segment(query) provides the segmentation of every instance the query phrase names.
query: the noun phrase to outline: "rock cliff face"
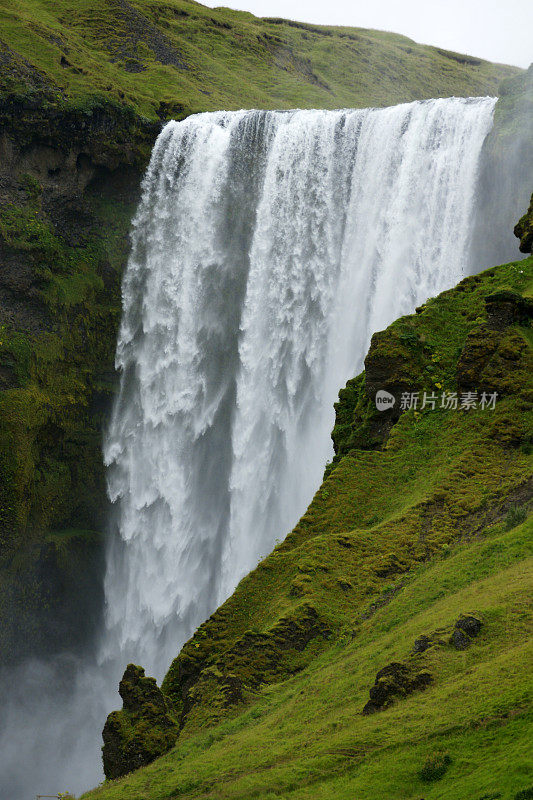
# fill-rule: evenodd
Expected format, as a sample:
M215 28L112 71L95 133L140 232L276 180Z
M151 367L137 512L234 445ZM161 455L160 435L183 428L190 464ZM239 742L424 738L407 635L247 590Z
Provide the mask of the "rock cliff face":
M137 199L141 176L159 125L144 122L126 109L96 104L84 112L50 107L43 95L32 100L0 96L0 544L0 649L4 663L27 655L51 652L67 642L74 647L84 642L99 618L103 564L103 535L108 517L100 446L102 430L114 387L113 355L120 308L120 276L127 254L129 221Z

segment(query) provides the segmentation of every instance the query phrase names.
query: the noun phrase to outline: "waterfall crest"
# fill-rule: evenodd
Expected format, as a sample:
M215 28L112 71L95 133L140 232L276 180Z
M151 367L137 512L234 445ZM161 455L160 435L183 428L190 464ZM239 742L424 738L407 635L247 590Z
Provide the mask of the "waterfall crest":
M106 576L107 628L102 647L102 660L122 652L160 677L181 645L248 572L296 522L315 492L331 450L329 435L333 421L333 403L341 385L359 370L372 333L459 280L466 271L479 152L492 121L494 98L453 98L419 102L383 109L275 112L248 111L201 114L167 124L157 140L143 185L143 196L134 223L131 254L123 285L123 318L118 339L116 363L121 373L121 385L104 448L110 498L115 503L118 534L109 550Z

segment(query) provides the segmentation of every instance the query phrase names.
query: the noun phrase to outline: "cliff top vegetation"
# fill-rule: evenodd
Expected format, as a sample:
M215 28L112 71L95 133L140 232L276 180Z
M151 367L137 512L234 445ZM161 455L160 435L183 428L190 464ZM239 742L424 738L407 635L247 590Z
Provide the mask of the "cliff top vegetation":
M128 106L150 119L180 118L189 113L216 109L312 107L322 108L380 106L432 97L496 94L499 81L520 72L517 68L489 63L477 58L419 44L403 36L375 30L310 25L281 19L259 19L248 13L224 8L211 9L188 0L0 0L0 95L16 95L53 105L71 104L88 110L105 101Z

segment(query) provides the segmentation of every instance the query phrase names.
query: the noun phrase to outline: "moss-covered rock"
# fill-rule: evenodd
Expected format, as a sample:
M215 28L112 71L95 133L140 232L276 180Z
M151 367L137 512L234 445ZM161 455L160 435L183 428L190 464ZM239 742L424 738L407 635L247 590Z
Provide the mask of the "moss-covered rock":
M515 236L520 239L520 251L524 253L531 253L533 249L533 196L528 210L515 226L514 230Z
M123 711L115 711L108 716L103 732L104 745L102 749L104 772L107 778L116 778L147 764L166 752L174 745L177 737L177 724L169 712L169 706L154 678L146 677L143 668L129 663L119 684L119 692L123 702Z
M185 645L182 651L172 664L165 678L162 688L180 714L180 727L193 722L200 704L202 715L205 710L204 702L209 696L209 713L211 722L224 714L226 709L250 699L259 688L276 682L300 671L307 661L313 644L313 652L323 648L331 634L330 628L309 603L302 602L291 613L282 617L267 631L246 630L226 647L214 648L210 632L219 620L213 617L201 626L195 639ZM223 614L223 608L218 613Z
M389 707L394 701L406 697L416 691L426 689L433 681L431 674L426 670L417 670L406 664L394 662L381 669L376 676L374 684L370 689L370 699L361 712L365 715L371 714Z
M103 540L108 512L101 449L102 430L114 391L113 358L120 311L120 276L127 257L129 223L139 191L140 175L158 126L142 128L137 118L112 105L69 113L48 106L42 98L20 103L13 97L0 99L1 140L0 259L0 650L2 662L79 645L95 630L101 612Z
M500 290L489 295L485 298L485 302L487 314L487 324L492 328L498 330L502 330L510 325L517 324L517 325L528 326L533 318L533 298L529 297L523 297L519 293L508 290Z
M483 624L481 620L471 615L463 615L455 622L454 629L450 638L450 643L454 646L456 650L465 650L472 644L473 640L480 632Z

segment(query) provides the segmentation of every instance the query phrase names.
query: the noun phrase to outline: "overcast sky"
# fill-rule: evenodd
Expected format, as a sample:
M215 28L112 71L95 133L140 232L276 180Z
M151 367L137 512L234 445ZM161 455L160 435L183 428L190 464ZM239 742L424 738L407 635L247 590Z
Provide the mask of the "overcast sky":
M225 3L200 0L211 8L222 5L249 11L258 16L277 16L319 24L342 25L380 29L401 33L420 43L430 44L495 61L526 67L533 61L533 0L231 0Z

